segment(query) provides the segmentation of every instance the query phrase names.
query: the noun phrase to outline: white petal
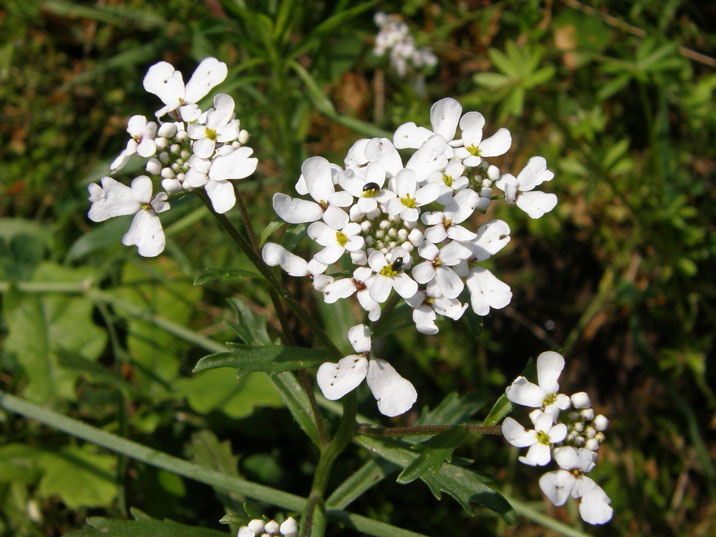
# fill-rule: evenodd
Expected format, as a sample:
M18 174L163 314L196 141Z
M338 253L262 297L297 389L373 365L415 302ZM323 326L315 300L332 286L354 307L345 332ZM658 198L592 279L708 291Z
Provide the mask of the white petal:
M440 100L433 104L430 111L430 118L434 133L441 135L447 141L453 140L455 133L462 111L462 106L454 99L449 97Z
M506 417L502 424L502 432L506 441L512 445L518 447L525 447L534 445L537 441L536 434L533 430L527 430L518 422L510 417Z
M530 466L545 466L550 462L551 458L549 446L538 442L530 446L526 455L519 457L519 461Z
M446 229L442 222L441 222L426 229L425 234L425 238L429 243L434 244L438 244L447 238L448 234Z
M421 188L416 191L415 196L417 206L422 206L435 201L438 197L441 191L439 183L432 182L427 184Z
M472 252L470 248L464 244L456 241L451 241L440 249L440 258L444 265L451 266L457 265L460 261L468 259ZM451 226L450 229L454 227L461 227L459 226Z
M213 130L217 130L226 125L232 118L235 104L233 98L225 94L217 94L214 98L213 102L214 106L214 110L210 110L207 116L207 127Z
M133 214L141 209L141 203L136 200L131 188L107 176L101 179L102 188L95 184L87 186L90 192L90 200L92 204L87 215L92 221L99 222L118 216Z
M208 196L212 202L213 209L218 213L222 214L234 207L236 200L233 185L227 181L210 181L206 183L205 188Z
M487 259L503 248L510 240L510 230L508 224L501 220L493 220L481 226L477 232L477 238L471 242L473 253L477 261L482 261Z
M413 122L409 122L401 125L397 128L394 134L393 139L394 144L397 149L403 149L408 148L417 149L433 134L430 130L423 127L419 127Z
M345 251L345 248L337 244L333 244L325 247L314 256L316 260L327 265L334 263L342 256Z
M318 156L306 159L302 165L301 170L303 176L309 193L316 202L328 202L329 198L335 191L332 179L330 164L325 158Z
M290 252L280 245L272 242L267 242L262 249L262 257L265 263L270 266L279 266L290 275L296 277L304 276L308 273L306 261Z
M371 343L370 330L368 326L363 324L359 324L351 327L348 331L348 338L351 345L356 353L365 353L371 351Z
M192 145L192 151L194 155L202 159L208 159L214 155L215 144L214 140L207 138L202 138L195 141ZM214 175L216 179L224 179L227 177L220 177L217 171L215 171Z
M482 132L485 122L484 116L478 112L471 111L464 114L460 120L459 124L462 131L462 139L466 147L472 145L477 147L480 143L482 139Z
M388 362L378 359L372 359L369 365L367 377L367 383L377 401L379 410L384 416L393 417L402 414L409 410L417 399L417 393L413 385L407 380L400 376L397 372Z
M369 140L365 147L365 155L368 161L378 163L382 165L389 176L395 176L403 168L401 156L391 141L386 138L374 138Z
M445 167L448 161L446 154L447 145L444 138L439 135L434 135L425 142L422 145L411 157L404 168L415 170L417 181L421 182L426 179L432 173L436 171L441 170Z
M452 270L446 267L438 267L436 271L436 282L443 296L452 299L457 298L464 288L464 284L461 278Z
M313 222L308 228L307 231L308 236L322 246L326 246L336 244L336 234L337 230L328 225L322 221Z
M542 156L536 156L529 159L526 165L517 177L520 191L525 192L530 190L546 181L550 181L554 176L553 172L547 170L546 161Z
M494 135L484 140L480 143L479 148L481 157L490 157L502 155L508 151L511 145L511 136L509 131L505 128L500 128Z
M428 283L435 277L436 273L435 269L431 261L426 261L418 264L412 269L412 274L415 279L417 283L424 284Z
M390 294L393 286L390 278L377 274L367 282L371 298L372 298L379 303L385 302Z
M364 289L356 293L356 296L361 306L368 314L369 320L373 322L377 321L380 317L381 313L381 309L379 303L372 299L368 290Z
M209 171L209 177L214 180L238 179L242 179L254 173L257 167L258 159L254 158L249 158L253 151L251 147L239 147L230 153L219 157L215 158Z
M150 202L152 193L152 183L150 178L146 176L139 176L132 180L130 185L133 195L137 201L143 204L146 204Z
M613 509L610 505L610 500L606 493L596 483L587 493L583 495L579 507L580 515L585 522L592 524L603 524L611 520L613 513Z
M539 191L531 191L529 192L522 192L517 196L516 205L533 219L537 219L541 217L546 213L551 211L556 206L558 199L556 195L552 193L546 193Z
M163 103L170 107L169 111L178 107L185 94L185 90L182 75L169 63L162 61L151 66L147 72L143 81L143 85L145 90L156 95L161 99Z
M437 325L435 324L436 314L434 310L426 305L424 305L417 308L413 309L412 318L418 332L428 335L432 335L437 334L439 330Z
M545 393L549 394L553 394L557 392L559 388L558 379L565 365L564 358L559 354L553 351L546 351L539 355L536 362L538 383Z
M341 229L349 222L349 217L347 213L343 210L337 207L330 205L322 214L323 221L327 223L330 226L335 229Z
M555 448L553 451L553 455L555 460L562 470L572 470L578 466L579 459L576 448L569 446Z
M546 392L539 386L529 381L524 377L520 375L506 390L506 397L512 402L524 406L536 408L542 406Z
M368 361L365 357L358 355L348 355L340 360L336 363L327 362L322 364L317 371L317 383L323 394L328 400L336 400L353 390L363 381L368 371Z
M343 278L333 282L325 287L323 291L325 302L330 304L335 302L340 299L349 297L356 292L356 286L351 278Z
M490 271L481 267L473 267L467 277L466 283L471 295L471 304L474 311L479 315L488 315L490 308L499 309L504 307L509 304L512 296L509 286L495 277Z
M187 83L184 99L187 103L196 103L203 97L208 94L211 89L223 81L227 75L227 68L226 64L212 57L208 57L201 61L195 70L191 78Z
M440 297L435 297L433 304L433 308L437 314L455 320L459 320L467 309L467 304L462 304L459 300Z
M272 202L274 210L280 218L287 222L292 224L312 222L321 218L323 211L317 203L301 199L294 199L282 193L275 193Z
M379 273L388 263L388 261L385 256L382 252L377 251L372 253L369 257L368 261L369 265L373 272Z
M542 491L555 506L560 506L564 504L569 496L575 484L575 479L572 474L564 470L559 470L546 473L541 476L539 480L539 485Z
M561 442L566 438L567 434L567 428L565 424L559 423L550 428L548 433L550 438L550 442L555 444Z
M138 155L145 158L149 158L156 153L156 145L153 139L147 138L143 138L137 146L136 151Z
M401 297L406 298L412 297L418 290L418 286L416 282L406 274L402 272L393 277L393 281L392 284L396 291Z
M151 211L147 210L140 210L134 217L129 229L122 239L122 243L127 246L132 245L136 245L138 249L138 253L144 257L153 257L158 255L163 251L165 244L165 236L158 216Z

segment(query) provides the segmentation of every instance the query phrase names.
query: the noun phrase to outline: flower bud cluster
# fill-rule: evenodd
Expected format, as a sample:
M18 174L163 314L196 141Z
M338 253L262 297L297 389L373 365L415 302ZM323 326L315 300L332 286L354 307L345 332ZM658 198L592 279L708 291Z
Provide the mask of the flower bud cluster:
M455 99L445 98L431 107L431 130L411 122L399 126L391 140L384 138L362 139L355 142L346 155L343 167L329 162L322 157L311 157L304 162L296 187L297 193L313 199L293 198L280 192L274 195L273 206L279 217L291 224L310 223L306 234L322 248L309 262L273 243L266 243L263 252L263 261L272 266L280 266L291 275L312 277L316 290L321 291L327 304L355 295L371 321L379 320L382 306L394 290L413 310L413 319L420 333L433 334L439 332L435 321L438 315L455 320L460 318L468 307L460 298L466 288L473 310L479 315L487 315L490 310L505 307L511 300L511 289L481 264L504 247L510 240L510 228L503 220L491 220L475 226L473 217L484 213L494 198L494 188L504 191L505 185L516 185L510 202L525 210L532 218L539 218L557 204L556 195L533 191L534 187L554 177L541 156L532 157L517 177L503 173L486 159L507 153L511 144L510 132L502 127L491 137L483 139L484 116L476 112L462 113L462 106ZM405 165L398 150L414 150ZM338 273L326 274L328 267L341 261Z
M581 500L579 508L582 519L591 524L603 524L611 519L613 511L609 504L610 500L602 488L586 475L596 466L597 452L604 439L604 432L608 425L608 419L601 414L595 415L588 395L582 391L569 396L559 393L558 379L565 364L563 357L555 352L549 351L541 354L537 360L537 385L520 376L506 389L506 396L513 403L534 408L529 417L535 429L526 429L511 417L507 417L502 424L503 435L508 442L517 447L528 447L527 455L518 457L520 461L531 466L546 466L553 458L560 469L543 474L539 481L540 487L546 496L557 506L563 505L569 496Z
M434 67L437 63L437 58L430 47L418 48L413 37L409 33L409 27L396 15L389 15L379 10L374 17L374 21L380 29L375 38L374 55L381 57L388 53L391 67L401 77L406 75L409 68L418 69L425 67Z
M266 521L262 519L253 519L245 526L240 527L238 531L237 537L297 537L298 533L298 526L295 519L290 517L280 524L274 520Z
M138 176L128 187L108 176L101 178L101 185L89 184L91 207L88 215L91 220L99 222L120 215L135 215L129 231L123 238L124 245L136 245L141 256L157 256L164 248L165 240L158 214L169 209L168 197L183 192L204 187L215 211L222 214L232 208L236 201L233 186L229 181L247 177L255 171L259 160L251 157L253 150L245 146L250 134L240 127L240 121L235 116L233 99L227 94L216 94L212 107L203 112L196 103L226 78L227 65L210 56L201 62L186 86L180 72L167 62L160 62L150 67L144 79L144 86L147 91L157 95L166 105L156 112L157 121L148 121L144 115L134 115L129 119L127 128L130 138L125 148L109 167L112 173L119 172L133 155L147 159L145 166L146 175ZM163 190L152 198L153 182L159 182Z

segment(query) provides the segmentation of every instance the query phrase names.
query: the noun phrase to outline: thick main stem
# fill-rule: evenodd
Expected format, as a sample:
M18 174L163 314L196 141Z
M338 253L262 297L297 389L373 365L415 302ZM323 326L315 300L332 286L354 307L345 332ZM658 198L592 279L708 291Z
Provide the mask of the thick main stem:
M308 398L316 424L319 440L320 447L322 448L326 446L328 442L324 421L316 400L310 380L304 369L298 371L300 382ZM282 328L286 344L291 346L295 346L295 341L286 317L285 311L277 293L272 287L268 287L270 297ZM247 211L239 192L234 183L234 189L236 200L236 204L253 250L260 256L259 245Z
M324 346L338 357L343 355L333 343L322 328L318 324L303 308L284 285L276 278L271 269L264 262L260 255L253 248L248 240L240 234L238 230L225 215L217 213L213 210L211 202L205 192L198 190L196 192L222 226L255 266L261 274L281 298L321 342Z
M315 473L307 507L303 517L304 522L302 526L301 537L313 536L312 529L314 519L325 520L325 507L324 498L332 466L336 458L346 447L352 439L356 425L357 406L355 392L351 392L343 397L343 412L339 426L332 440L322 451ZM322 535L323 530L316 533Z

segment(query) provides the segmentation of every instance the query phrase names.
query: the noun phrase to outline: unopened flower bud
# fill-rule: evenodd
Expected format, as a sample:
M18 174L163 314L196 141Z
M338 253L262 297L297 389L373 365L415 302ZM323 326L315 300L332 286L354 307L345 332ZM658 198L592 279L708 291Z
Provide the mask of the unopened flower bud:
M586 392L577 392L571 396L572 403L575 408L580 409L586 408L591 406L590 398Z
M608 425L609 421L606 417L600 414L601 415L597 415L594 419L594 425L598 432L599 431L605 431Z
M581 410L580 414L583 419L586 420L592 420L594 417L594 410L591 408L586 408L582 410Z
M146 164L145 169L149 174L155 175L159 175L161 171L161 162L157 158L153 157L148 160Z

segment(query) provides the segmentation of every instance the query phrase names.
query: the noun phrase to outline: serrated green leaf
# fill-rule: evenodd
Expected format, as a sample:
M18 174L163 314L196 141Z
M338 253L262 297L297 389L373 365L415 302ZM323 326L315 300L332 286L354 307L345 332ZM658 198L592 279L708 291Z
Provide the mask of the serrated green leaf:
M255 345L268 344L272 343L270 338L267 332L265 316L256 316L253 312L243 300L237 297L226 299L237 317L237 323L230 323L231 328L235 331L239 338L249 345Z
M135 520L116 520L100 517L89 517L86 522L92 527L67 533L64 537L190 537L226 537L227 533L214 530L182 524L167 519L163 520L153 519L143 514Z
M304 368L314 367L332 359L334 355L327 350L298 347L293 347L274 345L257 346L232 343L226 343L231 350L227 352L213 354L200 359L193 371L198 372L214 368L232 367L237 369L236 376L239 378L248 373L256 371L261 371L272 374Z
M508 523L514 523L515 514L508 502L496 491L484 483L487 479L470 470L449 464L443 464L437 473L424 473L420 478L430 489L433 494L439 499L442 491L449 494L470 514L474 514L473 504L480 505L496 512ZM395 440L359 435L354 440L360 445L371 452L393 463L405 468L419 456L410 449L410 444Z
M4 343L4 350L14 354L27 376L28 382L23 391L24 396L33 401L43 403L56 398L75 400L74 385L81 373L76 370L62 368L58 354L76 355L94 362L104 350L107 334L92 321L94 305L86 298L63 294L25 295L18 293L5 294L3 304L9 333ZM70 269L51 263L43 263L36 270L32 281L49 282L77 282L89 280L93 272L89 269Z
M215 269L206 268L203 273L194 279L194 286L204 285L207 283L218 280L223 281L223 280L241 278L258 278L259 274L255 272L238 269Z
M433 437L420 444L414 444L413 449L419 451L420 455L408 464L397 478L397 482L401 484L407 484L421 477L427 472L437 473L445 462L450 464L454 450L468 438L469 434L464 427L456 426L455 428L448 430Z

